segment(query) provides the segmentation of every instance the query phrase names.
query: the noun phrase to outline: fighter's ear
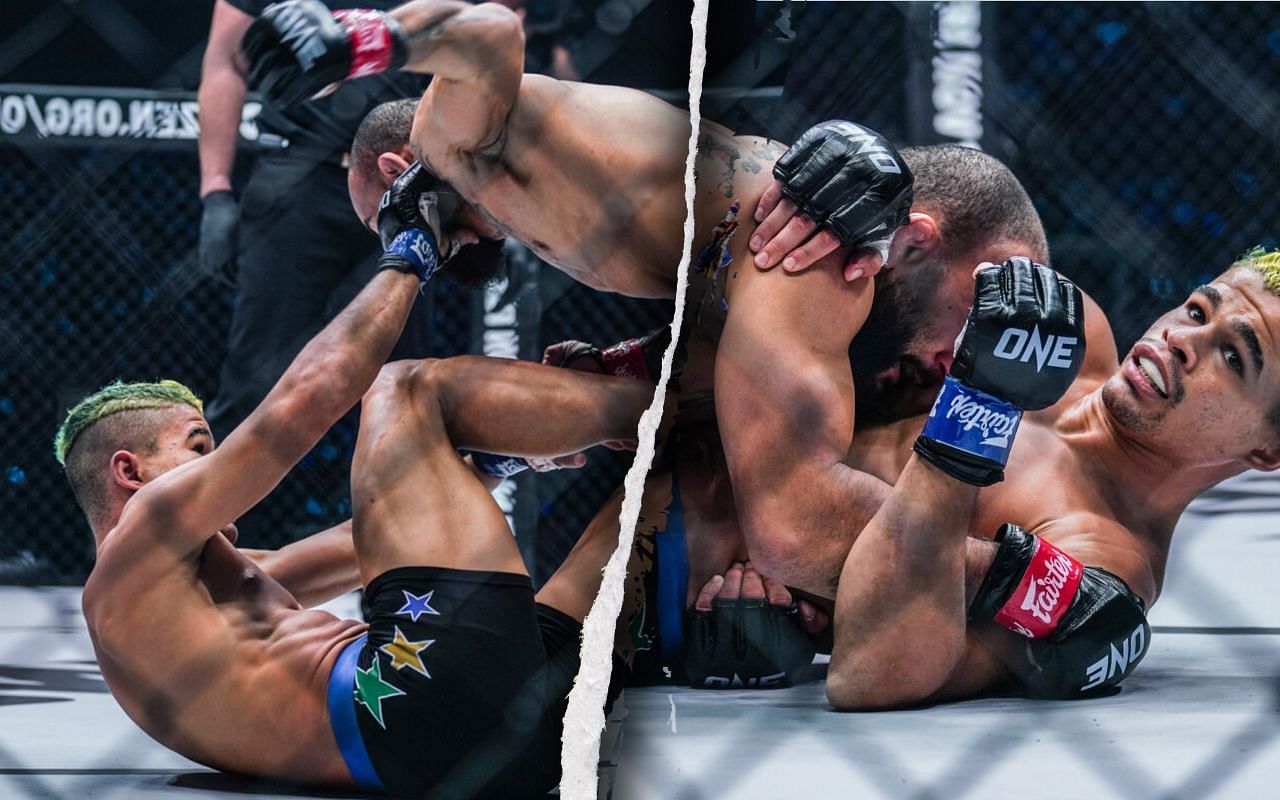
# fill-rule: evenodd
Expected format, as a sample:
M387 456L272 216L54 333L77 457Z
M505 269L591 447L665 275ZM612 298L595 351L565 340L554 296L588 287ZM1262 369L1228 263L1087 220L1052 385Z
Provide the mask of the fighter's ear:
M411 160L407 160L399 152L383 152L378 156L377 163L379 172L389 184L410 167Z
M928 213L911 212L907 223L896 230L893 238L891 261L910 261L937 248L940 243L940 228L937 220Z
M1261 448L1255 449L1248 454L1246 461L1251 468L1261 471L1273 471L1280 467L1280 441Z
M119 450L114 453L111 459L110 466L112 478L116 484L129 491L136 491L142 486L143 482L140 463L136 455L126 450Z

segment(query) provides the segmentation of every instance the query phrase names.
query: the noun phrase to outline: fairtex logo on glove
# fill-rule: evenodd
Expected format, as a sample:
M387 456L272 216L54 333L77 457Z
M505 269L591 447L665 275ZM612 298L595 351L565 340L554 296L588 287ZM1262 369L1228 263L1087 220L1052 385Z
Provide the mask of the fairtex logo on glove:
M960 382L948 376L929 415L922 435L956 448L1002 464L1007 462L1008 453L1022 416L1021 410L1017 407Z
M440 266L440 261L435 241L430 233L417 228L409 228L400 232L386 249L386 253L393 253L406 259L413 266L421 281L427 282Z
M1032 559L1010 599L995 615L994 622L1029 638L1045 638L1054 631L1073 598L1082 578L1083 568L1080 563L1052 544L1037 538Z
M1034 357L1038 374L1046 364L1053 368L1067 369L1072 367L1073 350L1078 341L1078 337L1058 336L1050 335L1042 338L1037 324L1030 333L1020 328L1009 328L1004 331L994 349L993 354L996 358L1028 362Z
M1011 435L1016 431L1020 416L1015 413L1003 413L981 402L972 395L958 394L952 398L944 418L955 419L961 426L964 431L979 430L983 438L981 444L1008 448Z

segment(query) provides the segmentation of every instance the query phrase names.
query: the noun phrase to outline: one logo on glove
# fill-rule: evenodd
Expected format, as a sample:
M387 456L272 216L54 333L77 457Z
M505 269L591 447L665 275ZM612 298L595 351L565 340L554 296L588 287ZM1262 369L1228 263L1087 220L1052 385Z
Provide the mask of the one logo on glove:
M1013 595L994 617L995 622L1028 638L1045 638L1055 630L1059 621L1069 606L1082 578L1083 566L1063 551L1042 539L1037 539L1035 552Z
M1063 369L1071 369L1074 346L1078 343L1078 338L1073 336L1060 336L1050 335L1042 338L1037 324L1030 333L1020 328L1009 328L1004 331L996 345L993 354L996 358L1028 362L1034 357L1036 361L1036 372L1040 372L1046 364L1051 367Z
M774 674L756 677L749 677L745 679L734 673L731 677L707 676L703 683L704 688L716 688L720 689L739 688L767 688L784 686L787 678L787 673L783 671Z
M952 397L945 415L945 419L954 419L959 423L961 430L968 432L978 428L982 437L980 444L990 446L1009 448L1010 438L1017 428L1020 418L1017 414L1002 413L984 404L972 395L964 394L957 394Z
M315 27L304 10L288 5L282 5L278 13L278 24L282 31L281 42L293 52L306 70L326 52L324 42L315 35Z
M879 136L851 123L841 121L830 126L849 138L858 147L856 154L867 158L881 173L901 174L901 168Z
M1118 673L1123 678L1129 666L1138 662L1146 648L1146 624L1141 622L1121 643L1120 649L1113 643L1109 643L1109 651L1100 659L1088 667L1086 671L1087 682L1079 690L1085 691L1098 687Z

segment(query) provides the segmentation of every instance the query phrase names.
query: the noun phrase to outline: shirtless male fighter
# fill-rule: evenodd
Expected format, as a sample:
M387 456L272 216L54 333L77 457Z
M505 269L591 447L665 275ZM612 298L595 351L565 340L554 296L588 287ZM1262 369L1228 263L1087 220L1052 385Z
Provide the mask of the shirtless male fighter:
M1189 502L1215 483L1248 469L1280 468L1280 372L1280 252L1256 249L1157 320L1111 372L1087 368L1059 401L1055 396L1064 364L1077 361L1070 328L1056 327L1054 273L1011 263L978 271L974 305L948 379L893 489L853 544L841 576L835 617L836 642L828 678L828 698L839 708L881 708L973 694L1011 678L1036 695L1070 696L1115 685L1146 652L1150 633L1143 614L1160 594L1173 528ZM995 442L1003 430L1015 441Z
M242 46L249 65L249 83L279 103L298 103L338 82L396 68L433 74L433 81L418 104L372 112L353 144L349 186L355 212L372 229L381 192L416 159L461 197L456 210L442 212L447 227L464 227L486 240L512 236L575 279L594 288L642 298L674 298L683 243L685 165L689 139L689 114L645 92L621 87L563 81L524 72L524 35L518 15L496 3L474 5L456 0L413 0L389 12L354 10L334 12L312 0L291 0L271 7L248 29ZM782 147L754 137L730 144L747 155L736 160L731 169L752 171L781 153ZM727 154L721 150L702 154L709 164L723 162ZM706 211L717 220L725 213L718 208Z
M689 131L687 114L645 93L621 88L564 82L537 75L523 75L523 37L518 18L498 5L425 0L409 3L386 14L369 11L333 13L319 4L296 0L270 8L254 24L243 41L252 83L282 104L302 100L334 82L394 67L435 73L432 84L418 104L411 100L385 105L371 112L353 142L349 184L354 208L371 229L381 190L418 160L461 197L445 222L486 240L510 234L571 275L591 286L641 297L672 297L681 255L685 158ZM758 174L782 149L757 137L738 137L710 124L699 151L696 249L717 236L717 225L743 194L734 188L734 175ZM885 221L905 200L900 192L834 216L851 244L884 237L893 227ZM746 552L734 544L702 549L690 566L689 591L675 590L691 603L706 579ZM436 186L431 193L444 197L452 192Z
M749 457L768 458L776 486L766 501L789 504L795 528L810 535L815 553L838 552L840 538L853 543L840 575L828 696L837 707L868 708L971 695L1011 678L1033 694L1068 696L1117 684L1145 653L1149 637L1144 610L1158 597L1172 528L1185 505L1203 489L1246 468L1274 469L1280 462L1273 382L1263 371L1280 289L1280 255L1254 250L1212 285L1198 289L1185 306L1162 317L1126 358L1121 369L1106 319L1086 302L1079 305L1088 327L1088 356L1077 352L1084 332L1058 330L1036 315L1068 293L1052 271L1022 262L978 273L977 297L953 363L949 346L937 363L951 371L920 436L920 421L911 419L845 436L855 409L848 374L847 299L858 288L831 271L822 279L781 272L737 271L730 280L729 296L756 300L749 315L729 313L718 355L716 380L749 369L758 347L775 346L793 359L761 381L716 396L721 420L736 418L724 441L740 509L758 500L739 478L760 468ZM930 188L918 169L915 206L939 210L938 227L944 234L972 179ZM932 233L913 216L895 239L889 262L924 261ZM1001 479L1015 418L1031 408L1008 482L976 493L962 482L986 486ZM805 457L785 452L789 442L829 456L788 491L788 471ZM988 249L1035 252L1032 240L1003 236L987 242ZM763 316L779 311L767 334L732 342ZM1082 366L1079 378L1058 402L1065 366ZM765 402L776 411L772 421L742 414L751 402L759 415ZM997 219L980 214L994 231L1010 231ZM935 304L930 315L944 318L955 311ZM838 177L825 192L850 185ZM986 441L963 441L976 429ZM760 436L772 428L792 435ZM889 279L911 274L894 269Z
M385 790L401 795L524 797L545 793L557 780L562 703L577 669L580 628L608 553L576 573L559 572L535 597L504 516L454 447L494 449L526 456L563 454L601 441L630 439L653 391L642 382L549 369L535 364L480 358L382 364L401 331L416 292L438 262L439 232L412 211L390 222L406 205L392 200L383 208L383 230L412 245L383 257L383 268L353 302L305 347L258 408L216 448L195 396L177 384L113 385L84 400L70 412L55 445L97 541L97 563L84 588L83 608L103 676L126 713L154 739L188 757L221 769L290 781ZM363 412L353 468L353 521L270 554L237 551L234 520L259 501L363 394ZM373 610L368 625L304 607L362 584Z

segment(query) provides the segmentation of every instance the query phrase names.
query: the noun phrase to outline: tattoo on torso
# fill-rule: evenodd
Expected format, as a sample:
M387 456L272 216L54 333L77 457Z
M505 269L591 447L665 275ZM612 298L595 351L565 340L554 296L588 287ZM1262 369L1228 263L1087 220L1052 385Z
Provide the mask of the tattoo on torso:
M734 197L734 179L739 168L753 174L759 174L767 163L770 164L786 150L780 143L770 140L758 143L752 149L749 155L744 156L739 147L733 140L710 134L704 134L699 137L698 149L700 157L713 159L721 165L721 176L716 185L726 198Z

